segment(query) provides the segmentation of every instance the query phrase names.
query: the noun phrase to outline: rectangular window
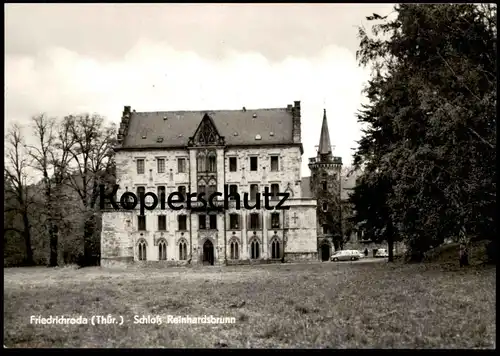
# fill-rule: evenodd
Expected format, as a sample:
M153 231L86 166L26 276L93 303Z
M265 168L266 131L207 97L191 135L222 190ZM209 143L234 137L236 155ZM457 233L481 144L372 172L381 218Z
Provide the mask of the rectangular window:
M141 231L145 231L146 229L146 216L142 215L139 215L138 218L138 230Z
M158 218L158 230L161 231L165 231L166 229L166 215L159 215Z
M185 173L186 171L186 159L184 158L178 158L178 173Z
M250 214L250 229L258 229L260 228L259 219L259 214L257 213L252 213L254 214Z
M217 229L217 215L209 215L209 216L210 229L214 229L213 230Z
M329 234L329 229L328 225L324 224L326 225L323 225L323 234Z
M322 185L323 190L325 190L326 192L327 188L327 183L328 182L324 181L323 180Z
M186 215L178 215L178 230L181 231L186 231L187 229L187 220Z
M280 197L278 196L279 190L279 184L271 184L271 199L274 200L278 199Z
M209 155L208 160L208 171L211 172L216 172L217 170L217 164L215 155Z
M165 173L165 159L161 158L160 158L158 159L157 160L157 169L158 173Z
M157 191L158 199L159 203L158 203L159 205L162 198L162 195L164 195L165 202L166 200L166 190L165 186L158 186Z
M271 226L274 230L274 228L278 229L280 228L280 224L279 213L272 213L271 216Z
M258 184L251 184L250 187L250 200L252 201L256 201L257 199L258 188Z
M145 187L141 186L137 187L137 198L140 199L141 194L145 194Z
M178 192L183 196L184 196L185 199L186 195L186 187L184 186L179 186L178 188Z
M279 171L279 157L277 156L271 156L271 171Z
M229 199L231 200L235 200L236 195L238 192L238 186L236 185L230 185L229 188L229 195L230 193Z
M145 168L145 163L144 159L137 159L137 174L144 174Z
M237 230L240 228L239 219L239 215L237 214L231 214L229 215L230 219L230 229L233 230Z
M230 172L236 172L237 170L237 158L235 157L230 157L229 160Z
M208 188L207 197L209 197L214 193L215 193L217 189L216 190L216 185L209 185Z
M205 230L207 228L206 223L206 215L199 215L199 230Z
M257 171L258 169L258 157L250 157L250 170L253 171Z

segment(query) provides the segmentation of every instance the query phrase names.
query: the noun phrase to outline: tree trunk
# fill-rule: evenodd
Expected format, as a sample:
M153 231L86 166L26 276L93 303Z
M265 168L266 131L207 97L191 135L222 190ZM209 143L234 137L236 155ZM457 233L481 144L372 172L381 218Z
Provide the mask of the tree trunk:
M95 240L96 222L96 217L92 214L85 220L84 227L84 266L89 266L98 265L99 263L97 256L99 252L99 247Z
M24 233L23 232L24 237L26 252L26 265L30 266L34 266L33 252L31 244L31 236L29 220L28 213L24 211L23 215Z
M391 221L388 224L387 245L388 243L388 262L394 262L394 252L393 254L394 246L394 228Z
M49 265L50 267L54 267L58 266L58 242L57 229L50 221L49 225L50 251L50 258Z
M392 262L394 261L394 257L393 250L394 246L393 237L391 237L393 236L389 237L387 243L388 241L388 262Z

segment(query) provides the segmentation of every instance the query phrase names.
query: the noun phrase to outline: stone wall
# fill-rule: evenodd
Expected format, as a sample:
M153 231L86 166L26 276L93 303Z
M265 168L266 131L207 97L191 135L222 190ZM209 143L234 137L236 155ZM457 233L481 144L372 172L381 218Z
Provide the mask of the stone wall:
M310 255L316 253L316 200L301 199L300 178L301 156L299 147L276 147L239 148L217 149L217 191L224 193L224 184L236 184L241 197L241 210L237 211L233 205L225 212L212 212L218 216L216 229L199 229L200 214L185 208L174 210L167 207L163 210L158 206L153 210L145 210L146 225L144 230L139 231L139 205L135 210L123 211L108 211L103 214L103 230L101 248L101 255L105 266L113 261L139 261L138 247L139 243L145 243L147 261L158 261L166 265L183 265L190 259L192 264L202 263L203 246L206 241L210 241L213 246L215 264L225 263L226 258L230 260L231 242L238 242L238 261L250 260L250 244L253 239L259 241L260 251L259 261L271 260L271 244L273 240L279 241L280 249L283 248L285 232L288 226L286 252ZM187 192L197 192L196 150L169 149L169 150L118 151L116 156L118 189L116 198L117 202L125 191L136 193L138 187L144 187L146 192L153 192L157 194L159 185L165 187L167 196L172 193L178 191L179 186L185 186ZM290 198L286 205L292 205L290 210L269 211L264 209L264 204L262 200L260 210L244 210L243 205L243 193L250 193L250 184L257 184L259 192L264 192L264 188L278 183L280 192L286 191L290 193ZM260 224L257 228L249 226L250 213L259 213ZM230 229L230 214L238 213L240 224L237 229ZM179 243L184 242L187 248L187 261L180 261ZM159 261L159 243L166 243L166 261ZM258 169L254 172L250 170L250 157L258 157ZM237 157L237 168L235 172L230 172L229 157ZM166 230L159 231L159 215L166 215ZM271 171L271 156L278 156L278 171ZM137 159L144 159L144 174L137 174ZM278 226L271 226L271 213L280 213ZM178 158L186 159L186 172L179 172ZM157 159L165 159L165 172L159 174ZM186 228L181 230L179 224L180 216L186 216ZM275 206L278 201L273 201L271 206Z
M133 239L131 235L131 224L133 216L133 212L111 211L105 211L102 215L101 248L101 266L110 266L118 264L127 264L133 261L134 257L134 248Z

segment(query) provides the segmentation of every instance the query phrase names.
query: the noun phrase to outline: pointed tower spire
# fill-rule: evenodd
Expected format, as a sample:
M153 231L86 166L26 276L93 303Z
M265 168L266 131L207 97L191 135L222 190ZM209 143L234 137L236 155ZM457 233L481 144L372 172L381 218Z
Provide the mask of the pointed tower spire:
M332 153L329 133L327 120L326 113L326 109L324 109L324 113L321 131L319 144L318 153L320 155L328 155Z

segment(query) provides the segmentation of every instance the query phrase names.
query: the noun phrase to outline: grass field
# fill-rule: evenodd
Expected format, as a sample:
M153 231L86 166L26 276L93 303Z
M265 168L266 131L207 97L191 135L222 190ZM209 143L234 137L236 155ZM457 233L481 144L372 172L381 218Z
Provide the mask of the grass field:
M438 265L392 265L385 263L346 263L290 264L282 265L188 268L131 268L122 270L58 268L13 268L4 270L4 342L7 347L176 347L322 348L495 348L496 316L496 267L443 268ZM165 324L138 325L133 323L133 315L175 315L236 317L236 324ZM91 316L109 314L126 319L123 325L30 325L30 316Z

